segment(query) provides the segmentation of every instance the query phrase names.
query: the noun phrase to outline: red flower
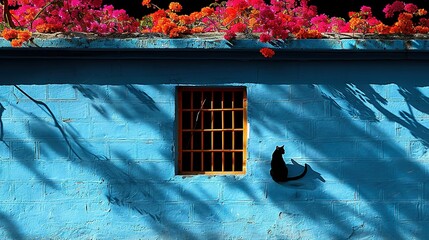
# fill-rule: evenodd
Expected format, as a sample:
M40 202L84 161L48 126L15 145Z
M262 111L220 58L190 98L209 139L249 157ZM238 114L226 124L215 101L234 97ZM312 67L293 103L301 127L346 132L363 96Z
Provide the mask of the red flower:
M260 52L264 57L269 58L273 57L275 54L275 53L272 49L268 48L264 48L260 49Z

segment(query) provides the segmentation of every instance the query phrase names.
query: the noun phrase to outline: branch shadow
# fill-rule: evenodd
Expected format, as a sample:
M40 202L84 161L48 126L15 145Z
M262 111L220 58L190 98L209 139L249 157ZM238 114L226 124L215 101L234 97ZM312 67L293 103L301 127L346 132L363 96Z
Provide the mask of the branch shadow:
M7 235L10 239L19 240L25 239L23 234L20 230L17 224L12 220L10 218L8 215L2 212L0 212L0 230L4 229L6 231Z
M317 230L320 238L328 237L332 239L363 238L366 232L377 233L380 237L390 238L397 237L404 238L408 235L424 236L425 230L415 222L421 220L418 204L428 199L421 194L427 173L420 163L406 153L404 145L385 130L385 125L395 123L407 130L425 150L427 146L427 129L420 120L417 112L427 112L425 95L416 86L400 86L397 94L408 103L409 109L402 109L396 114L392 112L391 103L370 84L338 84L328 85L266 86L268 93L271 88L277 89L274 97L284 94L284 99L261 102L266 97L249 93L249 119L252 131L249 140L249 173L242 177L186 178L178 180L174 171L174 126L169 126L174 120L168 112L174 106L168 98L164 106L153 99L158 90L150 86L120 85L107 88L95 85L74 85L74 89L79 92L93 111L100 114L89 121L127 121L130 127L129 138L122 138L117 142L107 142L101 137L95 141L89 140L76 124L87 120L60 121L62 116L52 115L47 111L36 113L21 108L21 113L30 116L35 126L30 133L33 140L50 139L44 146L58 155L65 149L70 148L70 154L65 157L72 165L94 174L103 185L98 188L104 191L100 198L107 203L108 211L128 219L111 226L113 232L131 222L143 225L157 233L158 237L176 236L190 239L205 238L219 239L231 235L235 228L237 239L252 231L257 232L266 231L269 237L286 239L307 238ZM312 169L309 179L281 187L269 178L269 160L274 146L285 141L291 150L285 158L308 163ZM142 155L135 154L125 146L141 136L145 138L134 146ZM157 132L155 139L167 139L160 146L154 145L151 137L147 137L148 131ZM211 187L222 188L223 196L213 196ZM40 176L36 176L43 181L50 180L50 172ZM28 155L32 149L23 145L22 155ZM136 134L139 125L144 125L145 132ZM157 156L143 156L153 154L149 149L156 149ZM303 171L298 165L291 173ZM124 108L123 102L129 103L132 107ZM100 129L104 133L109 134L110 129ZM23 165L27 168L38 168L34 165ZM189 216L191 212L195 215L191 219L182 216ZM5 140L8 133L5 123ZM408 205L404 203L408 200L413 201ZM321 174L325 182L320 182ZM324 226L317 229L313 226Z
M410 226L404 225L402 229L397 227L401 220L419 221L418 212L413 207L398 203L398 201L422 199L420 187L410 187L418 185L428 177L424 168L417 162L411 159L405 151L405 146L398 142L393 141L389 136L385 136L381 128L372 128L370 133L363 131L358 135L362 142L357 144L360 151L355 154L361 159L368 159L370 162L354 160L350 162L343 162L342 166L346 183L357 186L359 197L366 202L375 205L371 209L379 215L383 222L373 218L362 218L363 223L371 223L379 228L381 236L392 237L406 237L408 233L423 237L422 230L415 221ZM399 110L398 116L387 108L397 109L396 105L392 107L386 98L382 96L369 84L360 84L354 85L346 84L341 87L335 86L336 91L340 92L347 102L358 109L362 106L374 112L373 116L380 114L384 125L386 121L394 122L405 128L418 140L427 143L429 130L417 121L410 106L408 110ZM379 175L377 170L382 170L383 174ZM409 100L404 98L405 102L409 105ZM396 216L395 211L399 211L400 215ZM350 130L352 125L345 127ZM387 202L394 201L393 205ZM379 155L381 150L384 155ZM353 95L347 94L353 91Z
M165 171L154 164L141 160L132 160L137 157L122 149L122 144L114 142L109 143L109 153L97 153L93 149L94 142L90 142L73 127L73 119L65 122L60 120L61 116L56 115L47 104L29 99L39 106L45 111L35 113L21 109L17 106L18 111L25 115L31 116L31 138L44 143L43 147L51 149L54 154L60 155L64 149L69 149L70 153L66 158L71 163L97 175L101 183L107 184L104 196L110 207L117 210L117 214L134 218L139 222L144 222L160 236L172 236L178 234L182 237L194 240L202 235L212 238L220 234L210 230L187 228L182 219L178 216L192 210L194 204L205 212L195 211L195 214L205 216L209 213L214 221L218 221L217 213L212 212L213 205L209 202L200 200L200 196L210 193L197 194L183 190L182 183L172 181L174 174L174 164L171 159L173 146L157 150L166 160L160 161L167 163L171 170L165 178L157 176L161 171ZM103 115L107 120L111 116L128 120L139 124L145 122L146 127L153 128L156 132L159 127L157 123L146 116L153 116L155 112L162 119L169 119L168 115L157 106L151 97L142 90L130 85L119 87L115 86L112 91L104 95L105 99L101 99L104 94L98 86L87 86L80 85L73 87L91 102L97 102L95 108L99 106L110 111ZM37 169L37 164L29 165L30 161L19 160L23 165L28 168L44 183L53 189L62 190L56 187L57 181L49 180L49 173L41 174ZM133 108L123 109L118 109L116 102L110 101L109 94L115 94L116 101L122 103L131 100ZM161 135L173 140L173 135L167 127ZM28 158L30 148L23 145L22 156ZM183 208L175 202L177 198L188 204ZM169 195L165 196L165 192L177 197L170 199ZM125 91L123 98L119 97ZM44 112L45 116L38 116ZM102 131L109 131L109 129L102 129ZM42 141L45 139L50 139L50 141ZM20 159L18 155L13 157ZM201 226L209 226L202 223ZM43 159L44 162L50 159ZM161 195L161 199L156 198Z
M313 99L295 99L291 96L286 97L288 102L262 104L254 103L256 115L252 118L254 128L265 127L265 119L271 119L270 123L280 128L286 126L287 134L273 128L268 130L272 133L270 141L272 147L277 145L296 146L298 150L287 156L309 163L327 179L325 183L317 188L307 191L296 186L287 185L280 188L273 182L268 183L268 199L277 205L283 216L293 216L288 221L298 221L297 225L292 225L282 221L283 227L295 229L297 234L303 228L302 224L311 225L303 220L306 216L327 227L324 231L330 232L329 237L334 238L365 237L365 232L376 232L378 236L388 238L397 237L404 238L410 235L423 237L427 232L418 223L420 219L417 206L422 203L403 203L403 201L421 201L424 197L422 193L422 184L428 176L423 166L408 155L400 141L396 141L384 131L386 122L396 122L410 132L412 136L426 144L427 138L427 128L420 124L412 112L401 111L397 116L388 110L390 103L368 84L350 85L346 83L336 85L316 85L313 94L309 94L310 89L306 85L294 86L293 90L297 96L306 91L306 95L317 96ZM313 134L302 131L302 124L307 121L313 122L305 129ZM264 152L263 159L270 159L271 149ZM297 120L301 121L298 127L293 123ZM253 137L264 139L265 135ZM285 96L290 95L290 91L285 91ZM282 204L288 200L288 207ZM254 96L255 100L262 97ZM248 106L252 105L251 98ZM426 109L424 105L419 109ZM265 171L269 171L268 165Z
M0 103L0 141L3 142L4 142L4 128L3 119L2 121L3 114L6 109L4 108L3 104Z

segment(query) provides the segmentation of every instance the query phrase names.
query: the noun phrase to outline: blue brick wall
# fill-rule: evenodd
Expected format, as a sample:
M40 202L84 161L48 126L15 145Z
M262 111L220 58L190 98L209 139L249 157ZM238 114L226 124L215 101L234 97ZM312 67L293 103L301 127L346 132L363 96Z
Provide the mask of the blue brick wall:
M193 61L115 62L85 62L85 69L69 68L62 64L44 79L42 74L18 73L23 80L14 82L35 99L48 105L59 125L44 107L36 104L11 85L0 85L0 102L4 109L1 114L0 171L0 239L319 239L423 239L429 237L429 186L428 181L429 171L429 84L413 82L412 78L423 73L397 74L395 67L406 69L414 63L404 61L392 68L382 61L375 62L357 61L348 64L336 62L216 62L216 66L209 62L198 65ZM248 94L248 120L249 124L247 173L242 176L200 176L184 177L176 175L176 130L175 101L176 87L184 85L229 85L246 86ZM303 180L280 185L272 181L269 174L271 154L276 145L285 145L287 163L292 158L300 164L308 163L311 168ZM290 174L301 172L303 167L293 167ZM385 75L379 73L378 68L384 68ZM362 68L366 78L362 79Z

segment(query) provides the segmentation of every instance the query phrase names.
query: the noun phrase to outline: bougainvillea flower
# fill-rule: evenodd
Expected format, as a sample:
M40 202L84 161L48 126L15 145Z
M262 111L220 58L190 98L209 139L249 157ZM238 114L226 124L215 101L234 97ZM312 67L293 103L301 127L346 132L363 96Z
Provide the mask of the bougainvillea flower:
M405 3L404 9L406 12L414 14L415 13L418 11L418 7L414 4L410 3L406 4Z
M31 38L32 35L30 31L26 30L21 30L11 29L5 28L2 32L2 37L11 42L11 46L14 47L20 47Z
M260 41L265 43L266 42L272 41L271 40L271 36L268 34L264 33L260 35L259 39Z
M264 48L260 49L260 52L264 57L269 58L273 57L275 54L274 50L273 50L269 48Z
M169 9L174 12L180 12L182 9L182 7L180 3L176 2L171 2L169 5Z
M151 0L143 0L142 3L142 5L146 7L150 7L151 5Z

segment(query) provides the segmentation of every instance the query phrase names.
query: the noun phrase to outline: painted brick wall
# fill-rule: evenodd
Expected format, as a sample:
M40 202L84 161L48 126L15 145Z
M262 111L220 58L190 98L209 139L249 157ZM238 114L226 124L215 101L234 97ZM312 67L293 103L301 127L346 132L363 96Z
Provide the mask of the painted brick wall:
M0 239L354 239L423 239L429 237L429 186L428 182L429 110L429 85L424 70L428 62L340 61L271 62L267 61L192 61L86 60L64 61L53 60L48 64L56 64L48 71L40 71L47 63L43 61L23 62L29 68L25 71L3 72L6 84L0 85L1 120L0 165ZM244 176L202 176L184 177L175 175L176 141L175 97L176 87L184 85L230 85L247 87L249 124L247 172ZM308 163L311 168L303 180L280 185L272 181L269 174L271 155L276 145L284 145L286 149L285 159L289 165L291 157L300 164ZM17 66L8 60L1 65L11 70ZM32 101L12 84L17 85L37 101ZM302 168L294 167L291 174L298 173Z

